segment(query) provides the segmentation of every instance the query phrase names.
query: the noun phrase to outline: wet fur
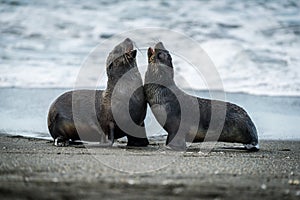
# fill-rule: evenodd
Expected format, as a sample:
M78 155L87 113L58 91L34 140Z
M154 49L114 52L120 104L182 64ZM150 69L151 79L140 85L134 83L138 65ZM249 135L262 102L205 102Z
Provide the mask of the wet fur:
M168 51L164 48L163 44L160 42L156 44L155 49L149 48L148 53L148 68L145 77L145 83L144 87L147 100L155 116L158 121L168 133L166 144L176 150L183 150L186 148L185 143L186 141L193 142L200 142L205 141L214 140L219 134L209 127L211 123L212 109L212 105L216 112L215 116L217 121L221 121L224 116L222 113L218 114L218 110L226 108L225 122L218 141L237 143L241 143L254 146L258 144L257 132L254 124L244 109L232 103L206 99L195 97L187 94L182 91L175 85L174 78L174 73L171 56ZM177 96L185 102L191 103L194 105L182 105L190 112L194 112L198 105L200 113L200 118L197 130L189 124L189 118L185 125L185 131L184 135L180 137L176 137L181 119L181 111L179 102ZM209 135L206 134L209 129L210 131ZM252 150L258 150L258 148L252 148ZM166 119L165 124L162 119Z
M131 136L120 129L114 119L112 113L112 106L119 106L117 105L112 105L111 98L115 85L120 78L131 69L130 79L125 80L123 91L120 92L118 98L122 100L122 95L128 94L130 89L133 85L138 85L140 86L133 94L130 98L129 107L130 116L128 116L124 113L118 113L124 117L124 120L132 120L138 125L144 127L144 121L146 114L146 103L143 90L141 77L136 64L136 50L133 50L133 45L131 39L126 39L114 48L107 58L107 64L106 69L108 78L107 87L104 91L100 90L79 90L67 92L57 98L50 107L48 115L48 128L51 135L54 139L57 145L63 146L68 145L68 140L103 141L103 135L108 136L108 139L112 140L127 136L128 140L127 146L147 146L149 143L146 137L146 131L145 130L137 137ZM75 106L79 114L74 115L72 106ZM120 104L124 104L124 102L117 102ZM77 123L75 128L74 120ZM78 131L81 133L79 137Z

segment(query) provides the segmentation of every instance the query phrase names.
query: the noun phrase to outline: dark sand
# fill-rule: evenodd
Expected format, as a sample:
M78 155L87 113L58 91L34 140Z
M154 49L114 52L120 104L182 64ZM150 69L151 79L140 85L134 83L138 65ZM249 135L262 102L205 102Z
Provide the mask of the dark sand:
M54 147L50 141L0 135L0 199L300 199L300 193L300 147L300 141L260 141L261 151L252 153L235 150L225 150L220 148L230 144L218 143L209 154L198 153L200 145L194 143L186 153L169 152L160 144L153 144L146 148L125 148L123 144L117 144L110 148L91 147L87 149L81 145L66 147ZM119 172L111 167L117 167L124 170ZM166 165L161 169L155 169L162 165Z

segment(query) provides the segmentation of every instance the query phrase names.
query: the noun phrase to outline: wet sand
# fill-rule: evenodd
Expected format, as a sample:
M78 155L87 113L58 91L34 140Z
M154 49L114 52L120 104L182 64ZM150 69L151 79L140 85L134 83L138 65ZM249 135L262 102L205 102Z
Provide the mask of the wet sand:
M161 142L152 142L148 148L126 148L123 143L116 144L110 148L106 148L94 146L73 145L68 147L54 147L50 141L14 136L0 135L0 199L143 199L284 199L300 199L300 141L260 141L261 151L248 153L240 150L230 150L222 148L231 144L218 143L207 155L209 148L209 143L203 147L199 144L192 144L186 153L167 151Z

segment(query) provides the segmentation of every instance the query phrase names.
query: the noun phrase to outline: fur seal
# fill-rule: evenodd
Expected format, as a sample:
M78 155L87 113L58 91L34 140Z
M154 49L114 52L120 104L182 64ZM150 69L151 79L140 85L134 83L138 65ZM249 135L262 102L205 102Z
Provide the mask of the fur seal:
M108 78L107 87L104 91L100 90L75 90L64 93L55 100L50 107L48 115L48 128L50 133L54 140L54 145L59 146L65 146L69 144L69 141L79 140L86 141L103 141L103 136L110 140L112 145L114 140L125 136L128 138L127 146L146 146L149 144L144 125L144 121L146 114L146 110L147 106L143 89L142 79L137 67L136 60L136 55L137 51L133 49L133 43L128 37L110 52L106 62L106 71ZM126 105L124 101L125 98L129 99L129 115L122 110L117 114L123 117L120 119L126 122L130 120L134 122L137 126L141 126L141 131L133 136L128 132L124 132L118 125L112 113L112 108L122 105ZM125 73L128 73L130 78L123 78L121 83L127 87L116 88L116 84ZM112 101L113 90L120 91L115 93L116 100ZM132 88L138 88L133 92Z
M168 50L164 47L162 42L158 42L153 49L149 46L148 53L148 67L145 76L145 81L144 88L147 100L156 119L168 133L166 144L169 147L174 150L186 150L186 141L193 142L201 142L205 140L214 140L214 137L208 138L214 134L218 136L218 141L236 143L241 143L244 145L244 149L251 151L259 151L257 131L254 124L245 110L237 105L227 102L205 99L192 96L185 93L177 87L174 81L174 73L171 54L170 55ZM216 117L217 115L217 120L223 117L224 125L220 134L214 133L214 129L209 129L212 113L212 107L217 108ZM184 115L183 120L181 115L183 106L187 113L193 114L199 108L199 114L197 119L189 118L189 114ZM224 113L222 116L218 112L218 108L222 108L223 105ZM180 121L185 120L183 123L183 128L180 133ZM196 128L191 124L196 121ZM211 132L207 135L208 130ZM183 105L179 103L183 101Z

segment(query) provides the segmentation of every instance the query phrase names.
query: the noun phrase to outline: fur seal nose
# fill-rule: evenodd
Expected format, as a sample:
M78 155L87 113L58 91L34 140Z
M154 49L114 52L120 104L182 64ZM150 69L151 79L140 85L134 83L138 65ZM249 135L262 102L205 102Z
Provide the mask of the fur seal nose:
M127 38L123 41L127 43L132 43L132 40L129 38Z
M155 49L162 50L166 50L162 42L160 42L155 45Z
M123 43L125 44L125 51L128 52L132 50L133 50L133 43L131 39L130 38L126 38Z

